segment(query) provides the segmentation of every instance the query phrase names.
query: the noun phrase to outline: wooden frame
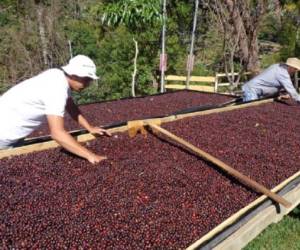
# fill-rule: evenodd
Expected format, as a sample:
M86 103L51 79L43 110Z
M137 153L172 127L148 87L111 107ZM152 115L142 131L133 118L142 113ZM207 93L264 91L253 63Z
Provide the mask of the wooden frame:
M191 85L190 84L189 89L199 91L211 92L215 92L215 89L216 77L208 76L191 76L190 78L190 82L209 83L214 85L215 86L197 85ZM165 80L168 81L184 82L187 80L187 76L168 75L166 77L165 75ZM179 84L166 84L165 87L167 89L185 89L186 87L185 85Z
M218 87L225 86L230 86L230 83L228 82L220 82L220 78L224 78L227 77L227 74L225 73L216 73L216 79L215 88L215 92L219 91L218 90ZM238 76L240 74L235 72L236 73L228 73L228 76ZM252 73L250 72L246 72L241 75L243 76L249 75ZM239 83L239 85L241 84L243 83Z
M210 92L214 92L214 87L210 86L194 85L190 85L188 89L190 90L199 91ZM165 87L167 89L186 89L185 85L175 84L166 84Z
M221 86L228 86L231 84L228 82L220 82L221 77L222 78L227 77L227 73L216 73L216 75L214 76L191 76L190 78L190 82L208 83L214 86L198 85L191 85L190 84L189 89L199 91L214 92L218 92L218 87ZM166 77L165 75L165 80L167 81L186 82L187 78L186 76L171 75L167 75ZM166 84L165 87L167 89L185 89L186 87L185 85L179 84ZM235 72L236 73L228 73L229 76L237 76L240 74ZM250 73L251 72L247 72L242 75L249 75Z
M285 195L283 197L289 200L293 204L291 208L286 209L280 205L280 213L277 213L275 206L271 205L259 213L238 230L222 242L215 247L215 249L240 249L254 238L271 223L280 221L283 216L289 212L300 203L300 183L296 188L292 190ZM189 250L198 248L202 244L212 238L223 230L237 221L247 212L268 198L264 195L263 195L233 215L187 248ZM209 114L226 112L260 105L273 102L275 99L267 99L265 100L257 101L238 105L203 111L180 115L166 117L159 119L162 123L166 123L194 116L209 115ZM0 151L0 159L5 157L22 154L54 148L59 146L56 142L52 141L45 142L36 144L13 149L4 150ZM300 176L300 171L295 174L271 190L274 192L277 192L293 180ZM95 138L92 134L88 134L77 136L78 142L83 142L91 140ZM127 125L110 129L109 130L111 133L126 132L128 129Z

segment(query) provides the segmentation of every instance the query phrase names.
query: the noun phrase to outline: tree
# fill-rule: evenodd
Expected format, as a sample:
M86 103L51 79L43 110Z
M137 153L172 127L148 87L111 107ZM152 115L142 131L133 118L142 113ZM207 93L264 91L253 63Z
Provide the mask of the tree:
M1 25L0 34L0 66L1 82L14 84L32 76L49 67L60 65L66 61L64 44L65 42L61 26L59 23L62 19L62 11L64 11L64 7L58 0L46 1L36 1L32 0L24 1L6 1L0 4L0 21ZM5 4L5 8L2 16L2 4Z
M131 30L134 35L133 39L135 46L134 69L132 76L132 96L135 96L135 82L137 70L137 58L139 49L138 48L138 42L135 38L139 32L143 29L152 25L156 22L161 20L161 15L159 7L159 0L152 1L142 0L122 0L115 3L111 3L106 5L104 9L104 13L102 17L102 22L110 26L117 26L123 24Z
M232 48L232 43L237 52L242 64L246 70L256 73L260 70L260 67L258 55L258 32L262 18L263 18L267 11L268 1L266 0L246 0L242 1L234 0L226 0L222 1L218 0L214 0L207 2L212 11L217 17L221 26L221 31L224 37L224 42L225 54L227 53L225 48ZM230 52L236 54L232 49Z

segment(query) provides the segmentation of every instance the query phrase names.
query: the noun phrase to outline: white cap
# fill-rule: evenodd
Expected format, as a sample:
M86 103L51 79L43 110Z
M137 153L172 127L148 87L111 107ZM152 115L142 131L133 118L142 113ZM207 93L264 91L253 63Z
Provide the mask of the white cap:
M286 62L286 66L287 65L294 68L298 70L300 70L300 60L297 58L288 58Z
M94 62L88 57L83 55L78 55L72 58L71 58L68 64L62 67L63 70L69 75L75 75L81 77L88 77L93 79L95 80L100 78L96 75L96 66Z

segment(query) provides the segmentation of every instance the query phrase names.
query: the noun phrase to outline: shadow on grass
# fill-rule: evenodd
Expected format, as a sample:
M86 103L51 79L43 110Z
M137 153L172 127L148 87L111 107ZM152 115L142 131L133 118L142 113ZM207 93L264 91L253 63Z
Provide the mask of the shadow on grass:
M298 205L290 214L289 212L289 216L293 218L298 219L300 220L300 205Z

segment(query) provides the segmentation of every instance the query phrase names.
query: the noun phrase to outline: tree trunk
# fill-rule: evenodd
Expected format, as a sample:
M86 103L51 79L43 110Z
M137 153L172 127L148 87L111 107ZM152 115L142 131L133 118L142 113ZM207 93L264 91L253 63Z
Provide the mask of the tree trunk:
M187 64L187 75L186 84L186 88L189 89L189 87L190 77L194 62L194 46L195 34L197 23L197 19L198 9L199 1L197 0L195 0L195 6L194 15L193 24L192 35L191 42L190 51Z
M266 4L265 0L259 0L256 6L251 8L249 1L242 1L242 2L230 0L225 0L225 4L229 13L227 23L232 23L234 28L234 32L232 35L237 35L240 31L239 42L239 49L240 57L244 65L246 70L251 72L256 73L260 70L260 65L258 55L258 41L257 34L260 22L266 10Z
M160 91L162 94L165 90L165 69L164 65L166 62L165 44L166 22L166 0L163 0L163 18L162 35L162 51L160 59L161 69L161 78Z
M37 16L39 32L41 42L43 58L44 66L48 67L49 66L48 57L48 50L47 39L46 37L44 24L43 19L44 14L43 7L39 5L38 5L36 10L37 12Z
M260 70L259 55L258 39L257 36L257 30L256 30L250 35L249 35L251 39L249 45L249 59L246 66L246 70L247 70L253 73L253 75L257 75L258 74Z
M275 15L279 25L281 26L282 22L281 21L281 16L282 10L280 0L273 0L274 8Z
M137 70L137 59L139 50L138 49L138 45L137 41L133 38L133 40L135 44L135 51L134 66L134 70L132 76L132 84L131 88L132 96L135 97L135 82Z

